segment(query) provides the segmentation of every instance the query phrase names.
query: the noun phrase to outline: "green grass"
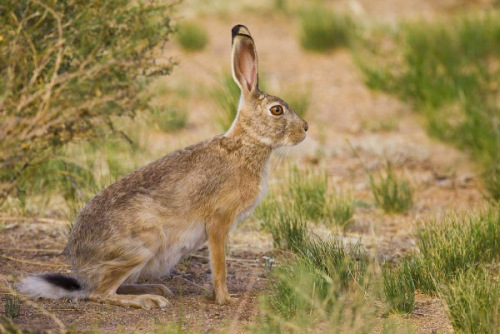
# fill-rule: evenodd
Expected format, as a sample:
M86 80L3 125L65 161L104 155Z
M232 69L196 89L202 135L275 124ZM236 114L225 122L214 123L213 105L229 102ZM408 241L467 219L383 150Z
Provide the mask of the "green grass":
M354 23L349 17L336 14L328 9L320 7L313 7L315 8L304 9L300 11L300 44L304 49L317 52L326 52L336 48L345 47L350 45L354 29Z
M231 73L224 73L221 77L219 83L211 92L211 96L218 109L218 114L217 121L220 127L223 131L227 131L233 122L237 114L240 95L240 90L236 83L235 83Z
M6 294L4 305L4 312L6 317L11 319L15 319L16 318L20 315L21 303L19 298L15 296L7 295Z
M411 270L411 261L403 260L398 266L394 267L388 265L384 266L382 271L383 277L384 294L385 294L386 301L389 307L389 312L394 312L406 314L413 311L415 303L415 284L411 275L409 275L409 270Z
M208 42L208 36L206 32L203 27L198 24L194 22L184 22L179 25L176 37L179 44L184 50L189 51L199 51L205 48Z
M385 167L385 172L376 177L371 173L369 174L371 190L376 203L387 213L404 213L409 211L413 204L413 193L412 189L407 181L397 177L392 168L391 164L388 162Z
M276 234L273 230L273 225L285 224L288 218L284 219L282 217L288 217L292 211L295 216L300 218L304 223L308 221L329 225L334 224L345 230L349 228L353 222L353 218L355 210L355 203L351 195L344 195L341 191L333 190L329 190L328 177L325 172L309 170L302 171L295 167L291 167L284 181L285 185L285 190L280 192L272 191L260 204L256 209L255 216L262 221L262 227L271 233ZM278 226L277 231L283 229Z
M443 224L432 223L419 231L418 236L418 245L423 261L422 269L430 271L431 275L424 275L424 277L432 278L434 281L421 281L419 285L430 287L439 288L434 284L443 282L453 277L458 273L474 269L482 263L489 263L500 259L500 210L494 207L490 212L480 215L461 216L457 215L448 217Z
M327 220L331 218L330 213L328 187L328 178L325 172L317 172L312 170L300 171L296 168L292 168L289 174L288 183L287 200L293 202L296 209L300 211L306 219L318 222L323 220Z
M366 272L368 258L359 244L353 245L348 251L346 245L339 239L335 238L323 240L313 235L308 235L302 241L299 247L293 250L295 255L287 265L277 268L273 273L274 279L272 283L274 294L270 300L273 309L285 318L289 319L295 315L299 309L313 309L318 306L312 301L317 298L325 308L333 307L330 302L355 282L360 282ZM301 284L297 285L297 279L301 280L303 276L309 278Z
M283 208L279 207L275 211L273 210L263 224L264 229L271 233L275 247L282 249L286 249L296 251L300 249L307 238L307 227L305 219L299 212L296 212L288 205Z
M171 108L151 108L151 120L155 126L156 126L162 131L167 133L177 131L186 127L188 116L186 110L176 107Z
M498 97L500 90L500 69L497 65L500 59L500 14L493 12L487 14L462 16L451 19L431 22L419 22L403 24L396 35L385 34L380 38L371 37L365 41L357 55L358 63L365 74L367 84L372 88L386 91L398 96L403 100L413 103L426 119L428 130L431 135L451 143L468 152L483 166L485 185L491 198L495 200L500 199L500 152L500 107ZM378 48L383 38L388 45L388 39L394 44L392 48Z
M371 132L388 132L396 130L399 128L398 121L394 118L389 118L391 119L375 120L366 120L362 122L362 127L367 130Z
M331 209L331 215L336 225L340 226L343 230L347 230L351 226L353 222L353 218L355 210L355 202L351 196L345 196L340 193L337 193L332 196L330 205Z
M494 333L498 331L500 319L498 304L500 296L500 285L498 279L498 269L500 257L500 207L493 207L487 212L482 214L458 215L449 215L443 222L434 221L419 230L417 240L418 252L402 260L393 268L384 268L383 272L385 296L391 311L409 313L413 308L414 301L412 296L415 289L434 295L440 295L446 303L451 321L456 331L470 333Z
M488 271L482 270L470 271L460 274L443 289L442 295L447 304L449 317L455 331L465 333L482 333L487 334L500 332L500 283L497 276L495 279Z

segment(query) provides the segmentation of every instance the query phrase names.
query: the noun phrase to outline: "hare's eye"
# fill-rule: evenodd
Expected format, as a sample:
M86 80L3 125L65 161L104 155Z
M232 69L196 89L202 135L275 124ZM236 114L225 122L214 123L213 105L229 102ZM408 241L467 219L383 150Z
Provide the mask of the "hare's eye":
M272 107L271 106L270 110L272 114L278 116L278 115L282 115L283 114L283 110L282 106L278 105L276 105Z

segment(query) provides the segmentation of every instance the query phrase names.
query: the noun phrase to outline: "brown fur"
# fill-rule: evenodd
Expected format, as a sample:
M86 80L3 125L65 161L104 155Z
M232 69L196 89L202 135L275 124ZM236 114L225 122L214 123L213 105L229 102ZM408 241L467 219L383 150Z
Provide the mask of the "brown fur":
M141 278L157 278L163 275L176 264L181 257L194 250L208 240L213 277L215 300L220 304L231 302L226 283L225 249L226 239L231 226L254 208L261 194L267 176L266 167L273 148L285 145L295 145L304 139L307 125L282 99L261 92L257 86L257 56L253 41L245 27L239 26L233 28L233 74L243 93L237 117L230 130L226 134L171 153L123 177L90 200L79 213L70 234L66 250L77 278L91 300L119 305L149 308L168 306L168 301L164 298L168 291L167 287L129 285ZM278 117L270 114L269 107L278 103L286 112Z

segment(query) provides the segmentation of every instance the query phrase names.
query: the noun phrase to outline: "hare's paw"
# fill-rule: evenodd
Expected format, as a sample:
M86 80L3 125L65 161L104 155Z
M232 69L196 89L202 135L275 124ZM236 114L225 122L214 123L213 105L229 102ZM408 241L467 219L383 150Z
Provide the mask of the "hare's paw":
M227 293L220 293L215 295L215 300L217 304L222 305L232 304L238 301L238 299Z
M149 294L145 294L143 295L93 295L89 298L91 301L114 305L126 307L141 308L149 310L155 308L165 308L170 305L170 302L165 298L161 296Z
M137 297L139 301L140 306L139 307L147 310L155 308L159 308L162 309L168 307L166 306L170 306L170 302L165 298L161 296L155 295L139 295Z

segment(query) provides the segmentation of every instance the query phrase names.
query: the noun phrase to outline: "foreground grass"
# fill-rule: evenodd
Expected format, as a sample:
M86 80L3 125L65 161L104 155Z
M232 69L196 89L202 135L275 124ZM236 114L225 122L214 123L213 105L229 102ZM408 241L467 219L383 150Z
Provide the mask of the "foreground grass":
M271 286L272 294L265 299L263 312L264 332L290 332L317 331L319 327L334 331L353 329L344 327L341 322L359 316L382 326L377 318L385 314L410 314L415 306L415 291L419 291L439 297L446 303L449 317L456 331L471 333L495 333L499 321L498 300L498 265L500 258L500 208L492 205L486 213L448 215L443 219L431 221L417 231L418 251L394 264L386 264L381 267L367 256L360 243L347 245L340 237L320 238L311 231L311 224L328 223L319 212L323 212L324 206L316 204L332 203L327 198L332 195L328 190L328 177L320 172L310 172L291 169L285 183L290 187L280 191L284 197L265 201L257 213L263 221L263 227L271 233L275 247L286 254L278 260L279 266L271 271L272 282ZM358 293L369 294L372 300L370 305L355 300ZM359 323L353 332L370 332ZM388 183L400 186L401 181ZM345 308L342 312L336 308L340 305ZM349 309L352 304L356 304L356 310ZM381 189L394 189L390 186ZM331 208L325 212L333 213ZM411 203L411 195L407 202Z
M427 121L429 133L468 151L483 167L484 184L493 200L500 200L500 103L497 97L500 90L500 69L497 65L500 59L500 16L497 12L479 15L473 15L440 21L403 24L395 36L384 32L377 39L375 34L362 43L357 55L358 63L366 77L366 82L370 87L392 93L404 100L413 102ZM377 46L382 39L391 40L393 47L383 49Z
M270 294L262 300L260 317L251 331L257 333L295 333L316 332L371 333L376 326L383 328L383 333L402 333L410 331L410 325L395 326L387 319L380 318L386 308L384 300L378 297L383 294L378 283L380 275L377 265L367 254L360 242L345 242L339 235L321 238L313 233L308 225L312 221L306 218L307 212L301 209L293 199L298 200L293 196L286 196L288 202L272 205L264 210L276 210L275 214L269 214L264 226L272 235L275 247L281 251L281 255L278 259L278 266L271 269ZM312 178L300 179L301 188L314 183L322 178ZM296 174L290 182L297 185Z
M498 269L500 257L500 207L492 207L488 213L478 214L448 216L443 223L432 222L419 231L417 241L419 252L403 260L394 268L384 273L384 289L391 310L399 312L409 312L413 307L411 296L417 288L427 293L441 296L447 304L449 315L455 330L468 333L497 333L500 319L498 304L500 296L498 277Z

